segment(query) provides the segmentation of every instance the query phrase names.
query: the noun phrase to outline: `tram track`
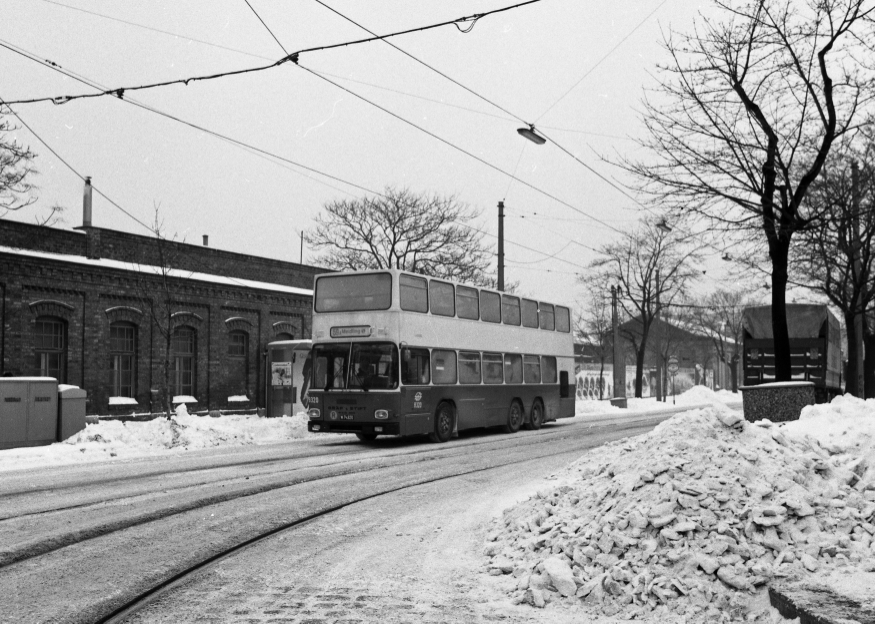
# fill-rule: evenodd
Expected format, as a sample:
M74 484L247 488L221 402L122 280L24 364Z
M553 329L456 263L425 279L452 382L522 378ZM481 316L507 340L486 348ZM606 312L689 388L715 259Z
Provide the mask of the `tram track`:
M490 451L499 451L519 445L517 436L489 439L466 440L464 444L455 444L438 447L431 445L426 449L383 456L302 467L294 467L256 476L192 484L177 488L162 487L160 492L154 491L15 516L6 518L0 525L0 541L6 544L0 554L0 569L72 545L144 524L157 521L212 505L225 503L278 490L360 473L439 460L451 460L469 455L472 447L484 447ZM529 447L554 444L558 440L576 437L575 432L567 429L544 429L527 434ZM98 516L91 525L83 526L79 518L71 518L79 522L71 530L63 530L70 515L91 512ZM17 527L12 527L13 521L27 523L29 533L36 536L24 541L13 542ZM618 433L639 427L643 422L652 423L660 417L624 422L612 429ZM196 490L209 485L211 492L193 496L182 502L176 501L179 494ZM122 508L119 516L113 517L112 510ZM326 467L334 468L328 473L319 472ZM132 506L137 507L130 512L126 508Z
M52 616L7 621L59 621L82 622L106 621L129 603L195 574L197 570L275 535L361 502L421 485L506 467L534 459L579 454L604 442L643 433L671 414L644 413L625 419L586 423L563 421L538 431L513 436L469 434L447 445L411 447L410 443L388 439L384 442L356 448L355 457L342 458L340 469L319 474L316 466L293 466L264 475L261 483L246 482L240 489L212 497L224 484L214 481L207 496L190 498L185 510L159 505L149 514L138 513L139 504L111 523L73 524L65 531L64 518L81 518L81 509L42 517L57 528L42 545L38 540L30 544L30 554L0 568L0 594L16 595L24 605L38 603L38 590L23 589L40 583L72 588L62 606L33 607L34 612L50 611ZM125 552L125 568L105 567L110 552ZM319 469L324 471L321 448L318 453L305 452L307 462L318 455ZM106 511L95 504L93 513ZM121 498L117 505L132 501ZM9 542L0 535L0 544ZM25 520L40 519L39 514ZM678 411L694 408L686 405Z
M178 572L164 581L142 592L97 621L97 624L121 624L156 601L172 593L175 589L184 585L194 576L203 572L225 560L265 541L352 506L363 502L394 494L409 489L507 467L549 457L555 457L555 451L517 459L509 460L499 464L471 469L386 489L375 493L355 498L340 504L325 508L294 521L274 528L215 554ZM576 454L579 450L566 450L563 454Z

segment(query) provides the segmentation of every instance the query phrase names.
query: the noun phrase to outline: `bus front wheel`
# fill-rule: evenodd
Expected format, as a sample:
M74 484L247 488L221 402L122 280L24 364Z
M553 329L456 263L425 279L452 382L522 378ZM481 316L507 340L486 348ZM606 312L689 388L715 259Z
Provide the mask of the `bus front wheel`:
M454 420L454 410L451 404L447 402L441 402L436 411L434 430L429 434L429 438L432 442L439 443L447 442L452 436Z
M522 406L518 400L514 400L511 405L508 414L507 422L502 429L506 433L516 433L520 428L524 418L524 414Z
M531 430L537 430L541 428L544 420L544 408L542 403L538 398L534 403L531 410L529 423L527 424L527 428Z

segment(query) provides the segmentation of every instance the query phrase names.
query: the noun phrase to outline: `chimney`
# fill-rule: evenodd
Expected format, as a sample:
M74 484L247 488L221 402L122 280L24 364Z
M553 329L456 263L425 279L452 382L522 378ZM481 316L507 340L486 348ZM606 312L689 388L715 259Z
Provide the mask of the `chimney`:
M83 227L92 227L92 194L91 177L86 175L83 198Z
M206 247L208 246L208 235L203 235L203 246Z

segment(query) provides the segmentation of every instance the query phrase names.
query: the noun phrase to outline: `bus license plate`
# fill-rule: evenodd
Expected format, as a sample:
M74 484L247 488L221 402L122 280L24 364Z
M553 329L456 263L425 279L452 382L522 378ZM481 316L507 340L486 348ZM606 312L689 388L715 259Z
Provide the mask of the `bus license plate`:
M332 411L330 414L330 418L333 420L353 420L354 418L353 414L343 413L339 413Z

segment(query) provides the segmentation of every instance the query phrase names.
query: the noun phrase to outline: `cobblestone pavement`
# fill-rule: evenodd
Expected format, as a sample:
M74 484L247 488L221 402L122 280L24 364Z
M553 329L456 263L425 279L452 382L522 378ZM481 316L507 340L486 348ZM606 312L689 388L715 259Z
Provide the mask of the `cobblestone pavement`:
M567 453L557 457L422 486L354 505L275 537L222 562L127 621L134 623L187 622L201 624L222 622L312 624L418 624L500 622L511 624L580 622L554 609L543 611L510 603L500 584L509 580L487 576L481 555L486 521L517 500L530 494L547 483L538 479L571 459ZM520 485L520 474L532 477Z

